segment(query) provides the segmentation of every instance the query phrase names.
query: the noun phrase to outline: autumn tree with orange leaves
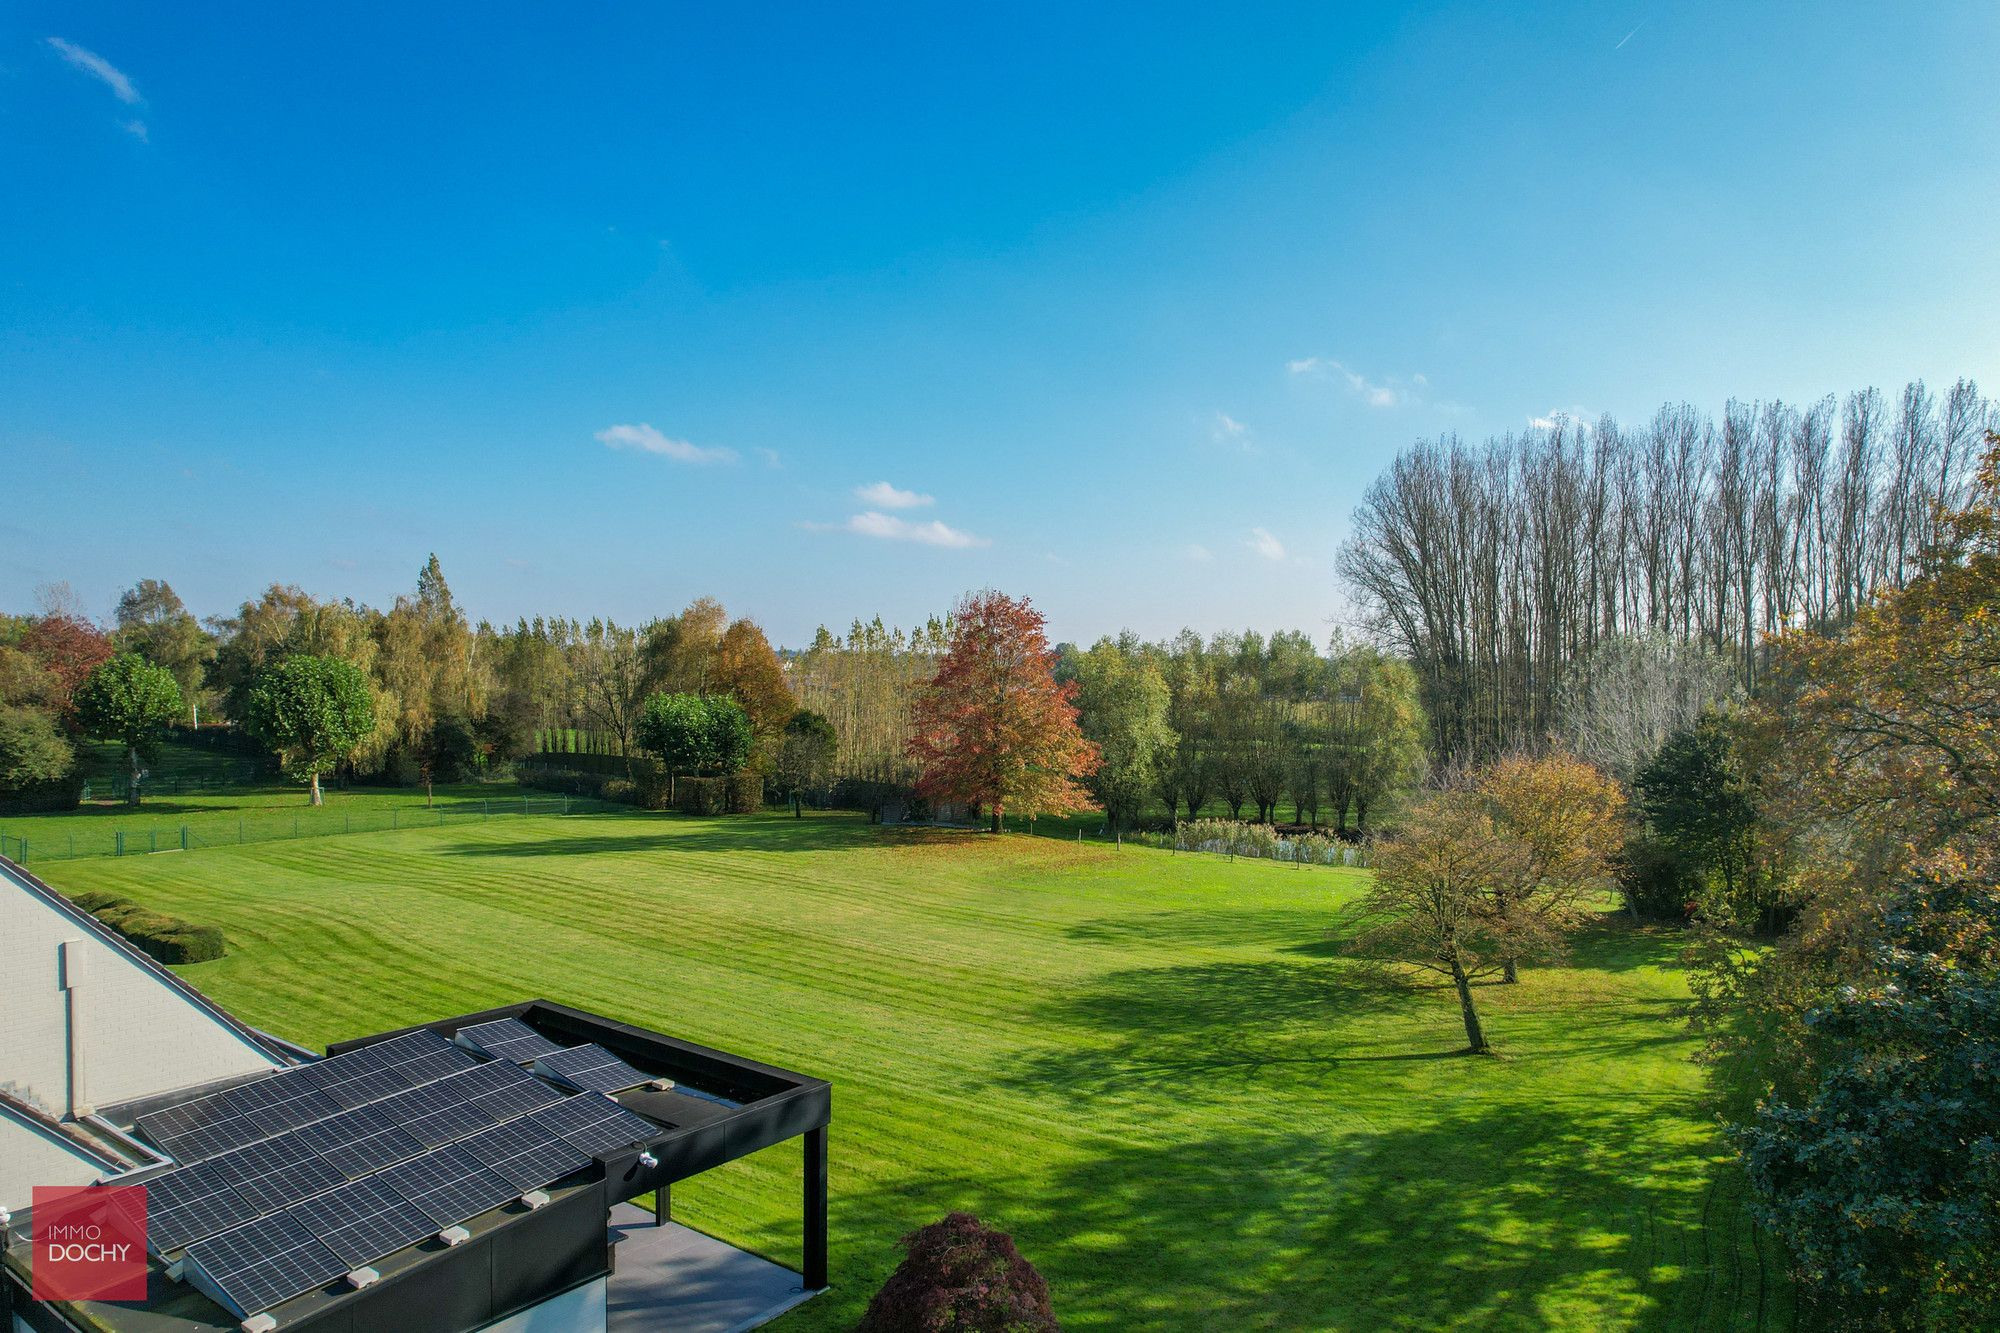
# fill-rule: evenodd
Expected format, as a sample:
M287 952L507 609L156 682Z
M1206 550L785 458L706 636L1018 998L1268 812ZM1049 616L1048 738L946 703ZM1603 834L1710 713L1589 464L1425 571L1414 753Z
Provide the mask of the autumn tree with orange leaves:
M1027 601L990 590L965 596L954 609L950 642L936 674L914 704L908 754L919 769L918 792L928 798L988 807L993 832L1000 832L1007 809L1029 814L1073 812L1088 807L1089 797L1079 783L1098 767L1098 749L1078 731L1074 683L1058 684L1054 676L1056 656L1046 641L1044 617Z

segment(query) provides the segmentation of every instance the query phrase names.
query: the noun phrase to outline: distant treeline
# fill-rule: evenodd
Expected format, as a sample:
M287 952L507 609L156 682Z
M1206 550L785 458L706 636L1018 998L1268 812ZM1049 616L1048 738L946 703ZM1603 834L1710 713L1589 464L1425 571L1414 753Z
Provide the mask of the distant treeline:
M1935 514L1963 503L1996 409L1968 379L1939 396L1917 381L1893 399L1872 388L1806 405L1730 401L1718 420L1686 404L1665 406L1643 427L1559 419L1551 426L1470 446L1451 436L1411 447L1368 489L1340 567L1385 643L1408 658L1418 674L1437 755L1478 758L1554 734L1574 667L1605 640L1632 635L1667 636L1725 656L1745 690L1756 684L1763 637L1787 625L1822 627L1846 623L1876 590L1905 583L1934 534Z

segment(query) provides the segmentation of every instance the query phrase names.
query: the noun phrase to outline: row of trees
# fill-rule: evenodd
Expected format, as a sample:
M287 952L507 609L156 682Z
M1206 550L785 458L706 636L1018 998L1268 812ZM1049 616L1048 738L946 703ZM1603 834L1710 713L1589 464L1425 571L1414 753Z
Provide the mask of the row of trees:
M843 639L822 628L809 648L782 661L758 627L709 599L636 627L602 619L534 618L501 628L468 621L434 556L387 613L278 585L204 627L165 584L147 579L121 598L118 631L107 637L75 614L35 622L39 655L61 669L31 671L50 700L46 727L14 748L32 752L36 740L56 747L41 768L63 771L62 730L81 731L68 699L82 675L120 647L167 675L177 690L167 722L219 717L250 728L253 691L273 666L299 656L344 662L361 674L370 700L370 729L342 757L350 772L406 783L457 778L483 763L511 761L578 732L602 739L616 755L655 754L673 772L722 774L750 766L796 803L843 781L911 789L924 771L922 703L963 632L955 617L934 619L910 633L858 621ZM1081 733L1099 752L1085 789L1118 828L1163 810L1169 821L1220 803L1233 817L1275 821L1286 804L1301 822L1356 829L1421 773L1423 728L1414 677L1404 664L1370 647L1337 640L1324 652L1304 633L1183 635L1151 644L1130 635L1052 651L1051 671L1077 709ZM715 757L694 744L691 723L672 735L664 722L728 700L748 724L748 753Z
M1339 832L1365 827L1369 812L1422 776L1424 728L1414 678L1407 666L1369 646L1348 644L1337 636L1325 654L1301 632L1222 634L1207 641L1187 630L1167 643L1143 643L1130 634L1062 654L1057 675L1076 684L1083 731L1103 756L1091 789L1112 824L1131 823L1150 800L1164 807L1168 821L1196 817L1211 800L1221 800L1235 820L1250 811L1259 822L1272 823L1287 799L1300 822L1318 826L1324 818Z
M1878 588L1901 585L1936 536L1935 513L1962 505L1995 406L1963 379L1941 396L1914 382L1892 400L1873 388L1803 406L1731 401L1718 421L1685 404L1664 407L1642 428L1558 419L1551 427L1470 446L1451 436L1407 450L1368 490L1341 558L1342 572L1385 643L1410 661L1419 676L1436 754L1472 759L1539 742L1556 731L1579 665L1607 640L1642 634L1701 644L1730 663L1739 688L1754 688L1763 667L1762 637L1789 626L1827 627L1847 622Z

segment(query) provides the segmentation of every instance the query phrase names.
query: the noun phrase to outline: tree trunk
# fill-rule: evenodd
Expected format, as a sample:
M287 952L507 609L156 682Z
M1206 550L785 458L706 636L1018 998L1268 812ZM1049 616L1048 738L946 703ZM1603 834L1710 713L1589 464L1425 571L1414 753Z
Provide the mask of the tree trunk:
M1503 962L1503 983L1508 984L1518 984L1517 962L1516 958L1510 955Z
M990 826L990 832L997 834L1003 831L1003 811L1000 803L996 801L992 808Z
M313 806L319 806L323 804L323 798L321 789L319 772L316 768L310 775L310 789L309 804Z
M1488 1053L1488 1048L1476 1009L1468 979L1454 951L1450 961L1450 970L1460 1003L1463 1022L1468 1040L1468 1052L1476 1054Z
M801 801L798 791L794 791L792 798L792 802L795 819L802 818Z
M136 746L128 746L128 758L130 769L130 777L128 785L128 804L135 806L139 805L141 800L140 778L140 757Z

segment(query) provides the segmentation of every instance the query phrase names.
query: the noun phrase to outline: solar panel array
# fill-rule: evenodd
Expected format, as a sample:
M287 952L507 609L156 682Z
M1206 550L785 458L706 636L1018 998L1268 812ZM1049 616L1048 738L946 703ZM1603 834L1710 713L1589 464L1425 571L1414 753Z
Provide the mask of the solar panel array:
M496 1058L525 1063L563 1049L559 1044L542 1035L518 1018L506 1018L468 1026L459 1030L457 1036L459 1041Z
M435 1031L421 1030L316 1063L275 1073L233 1088L137 1117L137 1128L183 1163L207 1159L472 1066L474 1059Z
M189 1255L247 1316L333 1281L348 1269L342 1259L288 1214L274 1214L204 1241L190 1249Z
M335 1070L305 1065L330 1104L367 1091L397 1088L380 1097L184 1166L149 1180L149 1242L162 1255L182 1250L223 1296L246 1316L328 1283L345 1272L587 1167L595 1153L640 1142L656 1133L659 1126L595 1092L568 1096L506 1058L466 1066L469 1056L439 1061L447 1046L412 1034L353 1054L381 1051L374 1059ZM395 1086L420 1071L433 1075L413 1088ZM265 1095L260 1104L270 1108L295 1099Z
M601 1045L589 1043L544 1056L535 1062L537 1072L553 1076L565 1083L582 1091L595 1091L609 1094L627 1090L649 1081L649 1076L635 1068Z

